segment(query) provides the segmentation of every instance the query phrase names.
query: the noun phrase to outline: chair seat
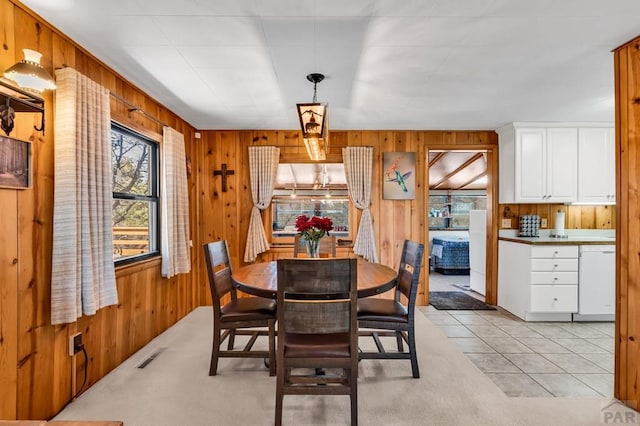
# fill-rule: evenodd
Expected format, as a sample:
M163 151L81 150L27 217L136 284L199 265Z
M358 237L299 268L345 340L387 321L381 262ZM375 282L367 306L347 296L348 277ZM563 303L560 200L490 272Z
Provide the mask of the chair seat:
M343 357L350 357L350 333L316 334L286 333L284 346L285 344L284 356L288 358L310 358L320 357L324 358Z
M258 297L248 297L235 300L228 303L221 308L221 322L244 321L266 319L270 319L275 317L276 309L276 302L275 300Z
M398 302L390 299L370 298L366 298L358 300L358 311L357 316L359 321L382 321L398 323L408 323L408 313L406 308Z

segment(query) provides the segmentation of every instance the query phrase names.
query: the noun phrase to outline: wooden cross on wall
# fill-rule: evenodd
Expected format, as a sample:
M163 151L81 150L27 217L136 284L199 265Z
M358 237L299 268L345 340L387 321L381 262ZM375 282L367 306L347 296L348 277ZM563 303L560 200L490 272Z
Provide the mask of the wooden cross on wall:
M222 192L227 192L227 176L230 175L234 175L234 170L228 170L227 167L226 163L221 164L221 170L214 170L213 175L216 176L222 176Z

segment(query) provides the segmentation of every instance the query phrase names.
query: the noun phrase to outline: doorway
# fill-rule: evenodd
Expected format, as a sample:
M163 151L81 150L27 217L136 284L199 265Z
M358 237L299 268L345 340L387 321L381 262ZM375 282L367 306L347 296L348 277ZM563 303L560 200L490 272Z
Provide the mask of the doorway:
M453 292L466 294L482 302L495 306L497 293L497 228L492 213L497 211L497 146L484 146L461 146L455 150L448 146L430 146L426 152L428 183L426 197L428 222L426 239L428 250L428 265L427 294L442 297L431 292ZM479 249L476 243L480 240L470 238L470 221L474 221L472 212L483 212L479 224L476 220L471 229L483 231ZM471 289L472 269L476 290Z

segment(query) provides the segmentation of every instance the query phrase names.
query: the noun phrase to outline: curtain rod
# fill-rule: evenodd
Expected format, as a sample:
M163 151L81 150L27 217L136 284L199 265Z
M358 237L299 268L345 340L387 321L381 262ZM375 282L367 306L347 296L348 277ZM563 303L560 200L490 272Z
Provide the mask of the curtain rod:
M128 108L128 112L135 112L139 113L143 115L149 119L164 127L170 127L169 125L161 121L138 107L115 93L110 91L110 95L117 100L125 104Z

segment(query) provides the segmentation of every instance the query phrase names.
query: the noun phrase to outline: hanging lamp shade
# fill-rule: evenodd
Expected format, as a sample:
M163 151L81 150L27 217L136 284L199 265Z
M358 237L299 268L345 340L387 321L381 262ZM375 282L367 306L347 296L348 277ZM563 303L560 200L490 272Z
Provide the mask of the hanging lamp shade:
M328 110L326 103L318 103L316 99L317 92L316 85L324 79L324 75L320 74L308 74L307 79L314 84L314 94L312 103L301 103L297 104L297 111L299 119L304 143L310 159L314 161L326 160L326 154L328 138L328 118L327 114Z
M4 77L15 82L20 88L35 92L40 93L47 89L52 90L56 88L55 82L50 74L40 65L40 61L42 54L36 51L29 49L23 49L24 59L7 69L4 74Z

